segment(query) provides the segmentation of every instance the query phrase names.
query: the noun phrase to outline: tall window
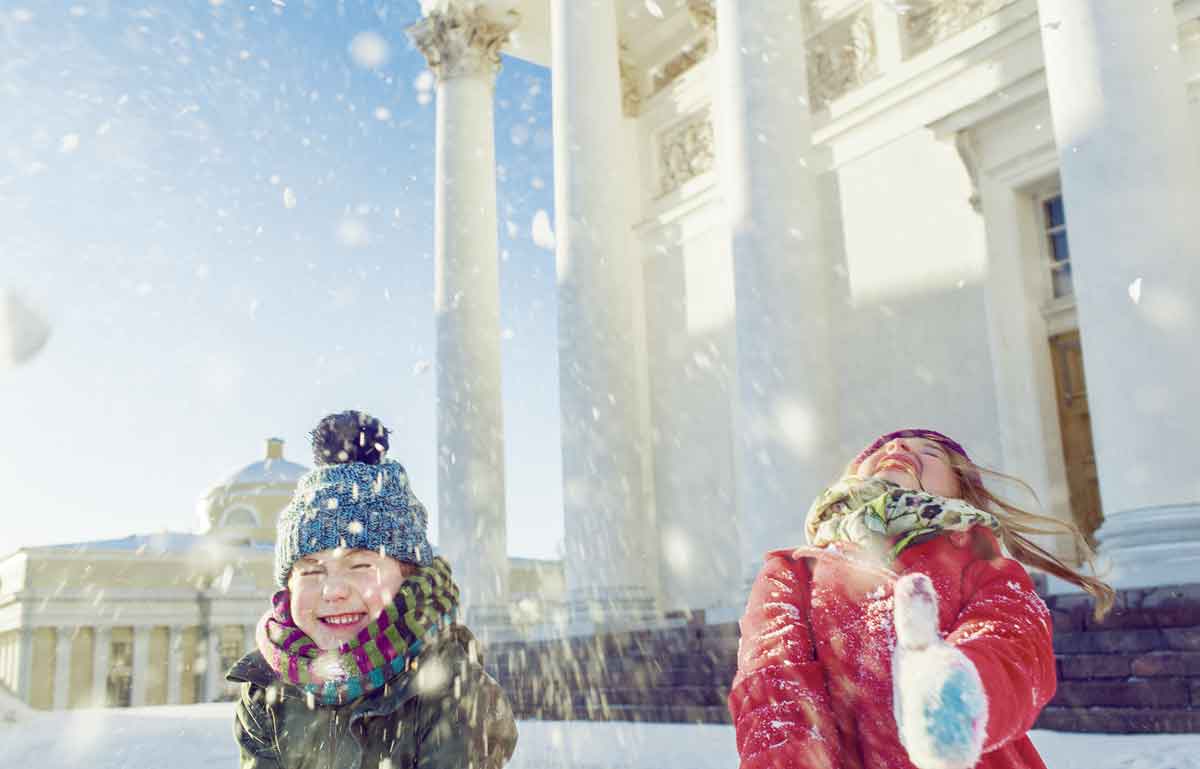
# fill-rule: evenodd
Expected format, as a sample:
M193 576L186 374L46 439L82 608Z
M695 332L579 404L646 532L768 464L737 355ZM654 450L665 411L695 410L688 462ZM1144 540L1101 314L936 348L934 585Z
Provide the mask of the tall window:
M1053 295L1055 299L1073 296L1073 289L1068 242L1063 202L1061 193L1056 193L1042 199L1042 210L1043 222Z

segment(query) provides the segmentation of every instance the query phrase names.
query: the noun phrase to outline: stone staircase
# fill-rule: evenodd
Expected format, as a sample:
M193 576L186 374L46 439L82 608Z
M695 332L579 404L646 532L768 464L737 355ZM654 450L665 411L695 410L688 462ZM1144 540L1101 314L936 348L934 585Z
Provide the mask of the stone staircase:
M637 721L671 723L729 723L726 699L736 668L737 627L733 624L691 626L610 633L587 637L537 642L495 644L486 649L487 668L506 690L518 718L551 720Z
M1200 733L1200 583L1179 586L1119 591L1114 610L1100 623L1091 616L1090 602L1081 595L1052 596L1046 600L1054 617L1059 679L1058 693L1037 721L1037 727L1063 731L1114 733Z
M487 667L506 690L519 718L550 720L635 721L671 723L730 723L726 700L736 668L737 625L732 623L607 633L590 637L490 645L486 652ZM1114 611L1102 623L1092 620L1090 601L1081 595L1052 596L1047 601L1054 619L1059 676L1058 694L1038 719L1037 728L1076 732L1123 733L1200 733L1200 583L1175 587L1120 591Z

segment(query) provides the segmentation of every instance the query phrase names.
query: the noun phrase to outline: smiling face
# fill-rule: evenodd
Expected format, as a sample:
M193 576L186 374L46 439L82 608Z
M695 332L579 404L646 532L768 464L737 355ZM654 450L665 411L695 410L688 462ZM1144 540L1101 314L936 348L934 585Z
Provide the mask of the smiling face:
M418 568L369 550L337 548L302 557L293 565L288 584L291 598L290 608L294 622L322 649L332 650L351 640L392 601L404 579Z
M863 478L876 477L891 481L904 488L924 491L944 497L957 498L961 496L962 488L959 478L951 463L949 452L936 441L920 437L894 438L882 446L864 460L854 473Z

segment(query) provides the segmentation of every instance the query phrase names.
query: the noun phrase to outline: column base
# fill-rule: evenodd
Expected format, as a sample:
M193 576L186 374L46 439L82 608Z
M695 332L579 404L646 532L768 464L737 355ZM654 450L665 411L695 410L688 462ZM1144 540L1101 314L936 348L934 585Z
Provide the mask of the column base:
M572 590L568 598L568 624L572 630L588 628L599 630L638 627L658 622L663 618L657 609L655 600L647 590L639 586L612 586Z
M1125 511L1106 517L1097 534L1099 545L1098 565L1101 577L1117 589L1152 587L1194 582L1200 573L1200 504L1162 506Z

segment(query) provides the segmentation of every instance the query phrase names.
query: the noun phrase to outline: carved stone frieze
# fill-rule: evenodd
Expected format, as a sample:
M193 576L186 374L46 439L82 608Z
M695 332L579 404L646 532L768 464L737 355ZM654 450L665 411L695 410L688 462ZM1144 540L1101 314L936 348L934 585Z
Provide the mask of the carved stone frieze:
M484 11L481 3L464 0L449 0L438 4L423 18L406 31L414 45L425 57L430 68L440 81L462 76L493 75L500 69L500 50L519 21L519 15L513 10L497 20Z
M810 34L819 30L827 24L842 15L852 5L863 2L860 0L806 0L804 5L806 29Z
M905 16L905 31L908 42L907 49L910 56L921 52L957 34L1016 1L1014 0L926 0L915 4Z
M808 74L811 108L818 109L868 82L879 74L873 20L869 5L835 23L808 40Z
M627 117L636 117L640 112L642 103L641 82L640 74L635 65L622 58L619 63L621 93L623 114Z
M712 49L712 45L708 37L701 37L691 44L685 47L677 54L659 67L652 71L651 78L651 89L653 93L657 93L665 88L709 55Z
M658 138L658 150L660 173L660 194L665 195L674 191L688 181L713 169L715 159L714 127L711 113L707 108L691 116L684 121L662 132Z

